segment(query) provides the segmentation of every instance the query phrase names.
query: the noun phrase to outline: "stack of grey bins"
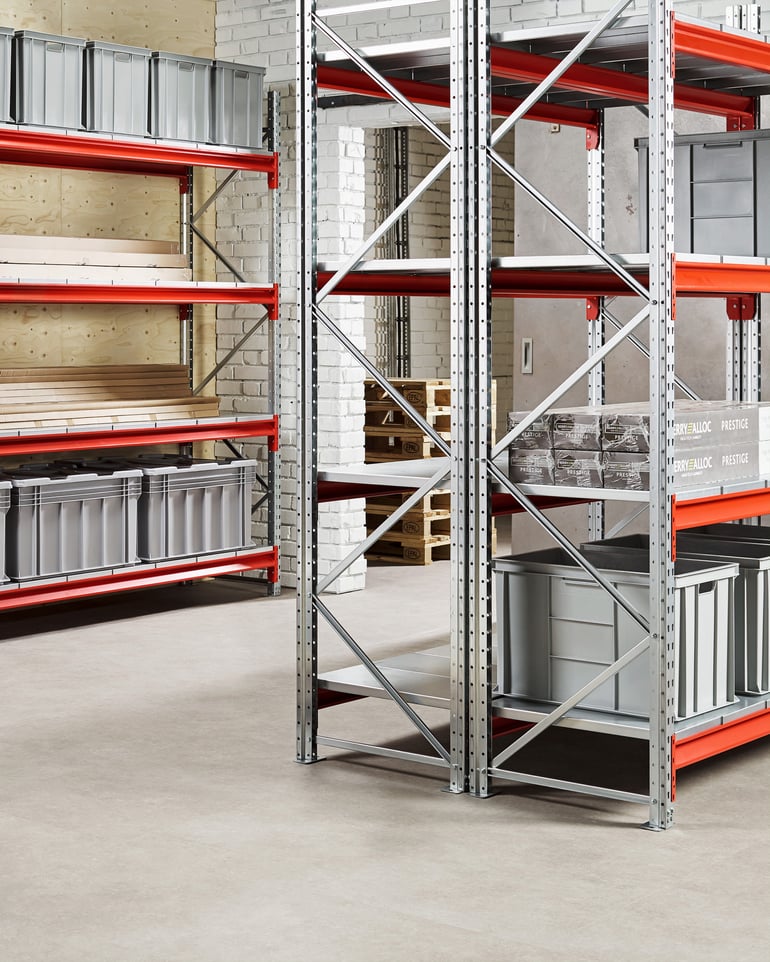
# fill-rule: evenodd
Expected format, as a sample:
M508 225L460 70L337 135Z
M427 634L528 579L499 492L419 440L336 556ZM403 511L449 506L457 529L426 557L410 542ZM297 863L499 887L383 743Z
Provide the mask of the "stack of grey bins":
M264 67L228 62L105 42L0 27L0 121L33 125L259 149L263 144L262 112Z
M724 523L677 533L676 590L676 717L687 718L733 704L737 695L766 695L770 693L770 527ZM642 639L644 631L601 587L560 548L497 559L496 566L499 690L505 694L540 701L565 701ZM644 616L648 610L649 542L647 535L631 535L581 545L581 552ZM641 656L584 699L580 707L646 716L649 702L649 659Z
M251 509L257 462L246 459L215 461L171 455L155 455L123 460L61 461L31 464L0 473L0 534L0 568L4 581L23 582L60 579L92 572L103 572L145 562L156 563L251 548Z

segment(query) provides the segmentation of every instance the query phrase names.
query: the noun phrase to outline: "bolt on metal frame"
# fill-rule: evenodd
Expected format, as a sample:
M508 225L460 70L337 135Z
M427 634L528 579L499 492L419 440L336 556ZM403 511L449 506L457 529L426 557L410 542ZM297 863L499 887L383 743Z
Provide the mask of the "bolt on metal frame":
M302 435L300 483L300 579L298 651L298 759L315 761L319 742L404 757L404 753L317 736L317 613L332 621L319 598L313 533L317 506L317 386L316 343L319 322L349 349L410 417L422 420L317 306L358 266L374 244L448 166L451 175L452 443L449 458L453 507L451 571L450 698L450 789L486 796L493 777L643 803L649 808L648 826L656 831L672 825L675 649L673 539L674 386L697 397L674 373L673 113L674 109L672 0L656 0L648 9L650 251L648 287L642 284L604 248L603 169L601 117L593 131L597 153L589 158L589 225L584 232L495 151L495 146L623 12L629 0L620 0L553 68L490 136L488 3L469 5L452 0L450 7L450 151L346 263L315 293L315 28L321 25L314 2L298 3L299 72L301 307L300 379ZM650 545L650 601L647 616L640 613L575 549L538 506L494 464L511 441L587 374L591 401L603 401L603 360L621 342L629 340L649 357L651 438ZM495 757L492 753L490 553L490 483L510 494L647 633L643 640ZM490 442L489 422L490 172L492 163L534 198L646 303L624 327L611 315L603 298L590 307L589 358L494 447ZM515 772L501 766L599 686L646 652L650 664L649 794L642 795ZM341 41L338 46L393 100L404 105L428 130L436 127L353 49ZM377 669L338 623L333 628L374 674ZM322 584L326 588L364 549L356 549ZM633 336L634 329L649 319L649 349ZM590 533L600 534L604 524L601 509L590 516ZM409 501L409 505L444 476L438 470ZM757 365L758 341L742 347ZM618 328L617 334L605 341L604 321ZM409 710L397 691L386 689L403 710ZM324 25L320 32L337 43L336 34ZM438 443L432 430L422 422L423 431ZM438 764L440 759L409 755ZM687 25L681 35L698 33Z

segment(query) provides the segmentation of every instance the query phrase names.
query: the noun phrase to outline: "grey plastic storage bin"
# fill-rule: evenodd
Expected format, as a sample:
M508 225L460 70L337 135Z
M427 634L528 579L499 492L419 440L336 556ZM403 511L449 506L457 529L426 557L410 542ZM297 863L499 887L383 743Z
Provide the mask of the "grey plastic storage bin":
M698 558L739 565L739 575L735 584L734 624L735 646L735 692L747 694L770 694L770 529L726 524L722 524L677 533L677 557ZM619 546L648 550L648 538L644 535L633 535L595 543L613 548ZM748 531L763 532L764 536L743 540L736 534L743 528Z
M499 689L505 694L546 701L565 701L645 637L643 630L601 587L560 548L554 548L496 560L498 664ZM725 706L734 700L732 609L733 583L738 573L738 566L683 560L676 565L676 713L681 719ZM580 706L647 717L649 709L650 673L648 656L642 655L585 698ZM648 561L640 551L612 552L606 549L585 551L586 556L642 615L646 615L649 607Z
M97 41L88 41L85 50L85 124L87 130L147 136L149 129L148 111L150 50L138 47L120 45Z
M770 257L770 130L756 130L675 137L675 248L677 252ZM641 244L644 250L648 250L648 139L636 140L639 163Z
M194 141L206 143L211 139L212 61L204 58L190 57L172 53L157 51L152 53L150 64L150 135L158 138Z
M261 148L263 141L262 121L263 107L263 80L266 70L262 67L216 60L213 65L213 140L216 144L242 147Z
M141 471L125 470L101 474L48 465L35 465L5 473L11 484L11 502L7 519L7 572L12 579L18 581L67 575L136 563L136 526L137 506L141 485Z
M83 53L86 41L81 39L51 35L29 31L17 31L14 36L13 80L14 96L14 118L17 123L83 129Z
M0 27L0 122L8 122L12 120L11 107L11 80L12 46L13 37L15 32L12 28Z
M6 517L10 507L11 495L11 484L10 480L0 480L0 584L9 580L6 570Z
M142 492L138 508L138 552L141 560L156 561L207 553L241 549L252 545L251 530L251 513L253 486L256 479L256 460L211 461L190 459L169 455L134 459L129 463L142 467Z

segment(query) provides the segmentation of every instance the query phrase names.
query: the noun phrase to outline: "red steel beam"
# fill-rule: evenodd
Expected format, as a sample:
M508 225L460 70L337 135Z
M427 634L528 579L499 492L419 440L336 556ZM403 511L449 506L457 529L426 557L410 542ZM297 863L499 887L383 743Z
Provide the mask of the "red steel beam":
M673 500L673 522L675 531L711 524L740 520L770 514L770 489L763 488L683 501Z
M629 295L633 293L621 279L610 270L579 271L496 268L492 270L492 294L497 297L562 298L582 298ZM770 293L770 268L762 265L685 262L677 260L676 269L677 296L724 297L749 292ZM334 295L447 297L450 293L449 273L418 275L368 271L348 274L335 289ZM333 276L331 272L318 272L319 288ZM648 272L633 272L643 284Z
M270 451L278 451L278 416L242 421L230 421L223 419L214 424L192 423L188 425L172 423L153 429L145 427L122 427L117 425L112 429L87 430L65 433L36 434L27 436L0 436L0 456L4 456L61 451L76 451L100 448L110 448L216 440L223 438L247 438L266 437Z
M770 293L770 268L763 265L735 264L715 264L691 262L678 260L676 264L676 287L679 295L717 296L721 297L736 294L757 293Z
M765 709L712 729L681 739L672 739L672 761L675 771L763 737L770 735L770 709Z
M674 17L673 45L676 53L683 53L718 62L745 67L765 73L770 73L770 44L760 39L738 35L710 27L681 21Z
M371 78L362 72L324 65L319 65L317 72L317 82L320 87L367 96L386 97L385 91ZM598 112L588 109L544 103L535 105L525 116L527 120L561 124L598 131ZM389 83L412 102L448 108L450 104L450 92L448 87L400 78L386 77ZM523 101L519 99L494 93L491 98L492 114L498 116L510 116Z
M95 137L88 137L27 130L23 128L0 127L0 163L88 170L104 170L160 176L184 177L190 165L261 172L268 174L268 187L278 187L278 155L274 153L254 153L231 151L226 149L156 143L150 140L125 141Z
M166 585L196 579L235 574L253 570L267 570L270 583L278 583L278 550L276 546L240 556L201 560L195 559L170 566L149 570L134 570L129 567L119 571L50 584L25 586L0 590L0 610L8 610L64 601L89 598L110 593Z
M271 317L275 317L278 303L278 285L264 286L241 284L230 287L203 283L196 285L178 285L174 284L144 285L50 282L46 283L1 281L0 286L0 303L23 303L178 304L225 303L230 304L259 304L268 307Z
M609 270L585 272L564 270L556 271L523 270L514 268L497 268L492 270L492 292L495 297L523 297L556 298L615 296L629 295L633 293L619 277ZM447 297L450 293L450 279L448 273L416 275L368 271L348 274L333 291L334 295L407 296ZM333 276L330 272L318 272L319 289Z
M555 82L554 87L592 94L634 103L647 104L649 100L648 78L603 67L574 64ZM755 102L752 98L680 84L674 84L674 103L677 108L716 116L753 118ZM505 48L493 47L491 53L492 76L522 81L538 83L547 77L559 63L558 59Z

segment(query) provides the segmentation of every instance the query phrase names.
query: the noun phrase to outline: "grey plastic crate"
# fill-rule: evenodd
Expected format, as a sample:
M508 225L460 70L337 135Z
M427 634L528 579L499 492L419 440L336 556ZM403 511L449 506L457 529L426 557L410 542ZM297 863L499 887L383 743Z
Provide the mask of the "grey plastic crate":
M8 122L12 120L11 103L11 80L12 44L14 32L13 28L0 27L0 122Z
M677 252L770 257L770 130L758 130L684 136L675 138L675 245ZM648 249L648 139L636 140L639 162L641 243L644 250Z
M151 51L144 48L114 44L98 41L88 41L85 50L85 124L87 130L145 136L149 130L148 102L149 90L149 66Z
M125 470L102 474L43 466L34 466L20 470L6 472L6 478L11 482L11 501L7 519L7 572L12 579L18 581L67 575L136 563L137 505L141 487L141 471Z
M761 535L750 539L741 540L739 536L730 536L730 530L739 532L742 526L723 524L677 533L677 557L697 558L739 565L739 574L735 584L734 615L735 659L735 688L738 693L751 694L770 694L770 529L744 526L746 531L764 532L764 542ZM594 543L615 548L619 546L646 551L648 547L648 537L644 535L632 535Z
M212 88L211 77L213 62L205 58L190 57L168 52L157 51L152 53L150 64L150 135L158 138L194 141L206 143L211 140Z
M86 40L27 31L17 31L14 36L13 78L14 100L14 118L17 123L83 129L83 54Z
M138 553L142 560L155 561L244 548L252 545L251 530L251 514L253 487L256 479L256 460L213 461L186 459L170 455L141 458L129 462L142 467L142 492L138 508Z
M496 560L498 664L499 687L502 693L539 700L560 702L571 696L644 638L644 630L576 563L559 547ZM737 566L682 559L676 565L676 713L681 719L725 706L734 700L732 609L733 583L739 571ZM584 699L582 707L646 716L649 710L649 657L640 656ZM586 550L586 556L642 615L647 613L649 604L648 559L639 551Z
M216 60L213 65L213 140L216 144L252 148L261 148L263 143L263 83L265 72L263 67Z
M8 480L0 480L0 584L9 580L6 570L6 517L10 507L11 497L11 482Z

